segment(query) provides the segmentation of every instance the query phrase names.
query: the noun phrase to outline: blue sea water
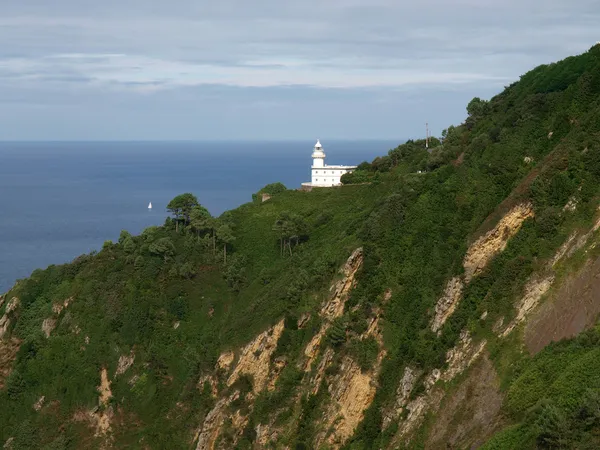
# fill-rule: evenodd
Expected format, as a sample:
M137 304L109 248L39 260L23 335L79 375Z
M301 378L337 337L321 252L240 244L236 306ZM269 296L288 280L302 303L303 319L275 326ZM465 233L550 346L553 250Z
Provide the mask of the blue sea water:
M17 279L27 277L34 269L67 262L81 254L100 249L105 240L116 240L122 228L136 234L148 226L162 224L167 215L166 204L177 194L192 191L214 216L252 200L250 195L268 183L281 181L289 188L298 188L303 181L309 181L313 141L299 142L52 142L46 143L34 142L0 143L0 293L7 291ZM328 164L356 164L384 154L400 142L394 141L323 141ZM150 212L147 208L149 202L154 206Z

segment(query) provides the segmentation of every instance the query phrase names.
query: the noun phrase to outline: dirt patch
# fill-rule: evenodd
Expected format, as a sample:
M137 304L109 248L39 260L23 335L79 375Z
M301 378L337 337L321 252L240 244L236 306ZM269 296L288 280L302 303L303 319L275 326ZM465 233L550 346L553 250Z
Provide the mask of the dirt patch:
M493 365L485 353L473 367L468 376L458 387L456 391L446 400L440 409L426 443L426 449L480 447L495 431L499 429L503 421L500 412L503 398L499 390L499 380Z
M463 151L455 160L451 161L451 164L455 167L461 166L464 161L465 156L465 152Z
M20 346L20 341L14 337L9 340L0 340L0 389L4 388L4 384L6 379L10 374L12 370L12 365L15 359Z
M600 314L600 257L593 262L589 262L576 274L565 281L557 291L552 294L550 299L541 306L531 317L528 321L525 330L525 343L529 351L533 354L538 352L551 342L573 337L595 324Z

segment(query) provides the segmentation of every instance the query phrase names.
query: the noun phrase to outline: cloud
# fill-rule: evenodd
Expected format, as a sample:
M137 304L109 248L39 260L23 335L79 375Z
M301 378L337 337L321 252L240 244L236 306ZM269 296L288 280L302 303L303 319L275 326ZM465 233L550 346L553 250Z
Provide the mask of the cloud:
M274 0L199 2L195 0L106 0L102 2L87 0L30 0L23 2L8 0L0 2L0 96L18 91L20 100L73 102L77 96L91 108L109 98L118 103L117 116L135 108L135 96L170 95L170 108L178 108L186 95L198 95L194 88L222 86L255 89L295 86L304 89L318 89L322 98L338 98L333 92L338 89L377 92L378 104L387 103L380 92L419 92L462 91L466 97L497 91L534 66L587 50L596 40L600 11L598 0L549 0L543 3L533 0L423 0L415 3L404 0L308 0L299 3ZM230 89L219 101L235 105Z

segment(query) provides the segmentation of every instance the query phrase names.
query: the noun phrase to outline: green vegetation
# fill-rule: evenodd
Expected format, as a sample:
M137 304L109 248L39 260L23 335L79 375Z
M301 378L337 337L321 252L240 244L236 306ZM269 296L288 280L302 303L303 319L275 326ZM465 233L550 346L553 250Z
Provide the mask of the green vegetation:
M440 139L431 138L429 152L423 140L409 141L344 176L342 189L288 190L280 183L269 184L252 196L252 201L215 219L190 192L176 197L167 205L170 216L161 227L150 227L136 237L122 231L117 244L107 241L100 252L81 256L70 264L35 271L29 279L20 281L7 296L21 299L9 332L22 343L0 396L0 443L13 436L13 448L97 448L93 427L75 417L97 407L101 368L109 370L115 416L113 434L119 447L188 448L194 432L215 403L209 383L197 387L200 376L212 373L220 353L238 348L283 317L285 326L273 357L287 362L273 390L259 393L252 410L241 397L233 406L249 413L249 422L237 445L249 449L256 441L256 424L286 424L285 442L296 448L310 448L321 425L319 421L330 397L325 382L316 393L301 392L303 349L322 326L318 312L338 269L358 246L363 246L364 261L343 315L329 326L323 344L337 353L326 374L337 374L342 356L351 356L364 372L373 367L378 354L378 341L364 335L370 318L381 311L386 353L378 379L376 397L346 448L359 449L387 447L394 433L383 429L383 410L392 406L405 365L427 370L444 367L446 351L455 345L462 329L487 339L506 392L505 411L510 425L487 444L487 448L591 448L598 444L599 330L592 330L571 341L550 346L533 359L503 348L490 328L501 317L509 321L529 275L544 266L573 230L591 225L599 203L600 189L600 45L587 53L532 70L488 102L475 97L468 105L465 123L445 129ZM466 288L463 299L438 336L429 329L431 313L448 279L463 272L462 262L469 243L490 229L505 212L521 201L531 201L535 212L501 253ZM135 363L124 373L116 375L119 357L135 353ZM220 438L223 445L232 447L235 437L230 421ZM233 388L250 393L254 381L243 376ZM48 338L41 329L45 318L56 318L56 327ZM71 299L65 310L57 314L51 308ZM567 214L563 208L571 199L578 207ZM45 406L38 412L32 407L43 395ZM293 399L300 394L299 406L293 410ZM297 324L301 317L310 317L302 327ZM484 311L488 313L487 321L478 320ZM273 197L262 203L263 192Z

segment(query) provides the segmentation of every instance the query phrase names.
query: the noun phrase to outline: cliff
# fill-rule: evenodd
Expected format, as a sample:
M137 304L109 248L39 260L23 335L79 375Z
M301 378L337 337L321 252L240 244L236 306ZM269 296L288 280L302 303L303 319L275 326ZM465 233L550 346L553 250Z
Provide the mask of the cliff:
M583 54L532 70L489 101L472 100L463 124L448 128L428 153L422 141L409 141L370 163L363 164L341 189L302 191L268 188L269 200L252 202L212 219L191 194L178 195L171 205L175 216L135 237L124 231L118 241L65 265L38 270L0 298L0 443L11 449L32 448L360 449L383 448L598 448L600 444L600 285L600 45Z

